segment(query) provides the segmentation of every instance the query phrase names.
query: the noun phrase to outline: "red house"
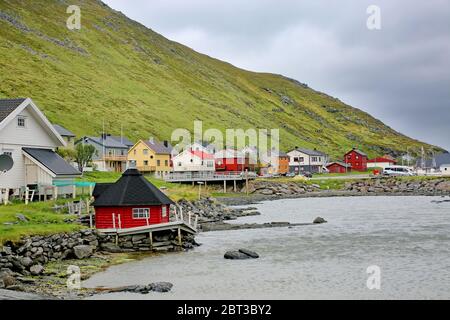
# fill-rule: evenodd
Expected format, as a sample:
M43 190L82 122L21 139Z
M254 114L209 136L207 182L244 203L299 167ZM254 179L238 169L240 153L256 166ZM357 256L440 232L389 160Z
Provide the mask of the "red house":
M351 166L352 170L361 171L367 171L367 167L368 155L363 152L355 148L352 149L352 150L345 154L344 159L344 163L352 165Z
M216 171L229 172L241 172L247 169L251 170L250 169L249 160L245 157L243 153L235 150L228 149L219 151L214 154Z
M334 162L332 162L326 165L327 170L328 168L329 173L346 173L351 172L351 168L352 169L350 164L348 164L338 161Z
M123 174L121 178L114 184L97 184L93 193L95 200L93 204L95 211L95 221L97 229L125 229L169 222L170 205L175 204L165 194L143 177L141 173L136 169L128 169Z

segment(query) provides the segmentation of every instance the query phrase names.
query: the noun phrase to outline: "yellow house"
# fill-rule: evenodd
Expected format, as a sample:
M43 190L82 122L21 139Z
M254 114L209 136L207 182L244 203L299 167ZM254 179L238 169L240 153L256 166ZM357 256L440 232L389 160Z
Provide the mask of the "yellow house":
M128 151L128 160L129 164L134 164L138 170L144 173L154 173L158 176L162 176L171 171L172 170L171 163L171 146L167 141L161 142L153 140L143 141L145 140L140 140Z

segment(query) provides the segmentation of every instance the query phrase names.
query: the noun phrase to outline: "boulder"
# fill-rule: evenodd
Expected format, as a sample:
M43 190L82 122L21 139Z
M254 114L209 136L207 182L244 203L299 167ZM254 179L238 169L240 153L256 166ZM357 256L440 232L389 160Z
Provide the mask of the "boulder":
M150 287L151 291L165 293L165 292L169 292L172 289L173 285L172 283L166 282L154 282L156 283L152 283L148 286Z
M1 272L0 275L0 287L2 287L2 286L6 288L14 285L16 281L15 278L10 274L12 273L5 272Z
M239 249L239 252L243 253L251 257L252 258L259 258L259 256L256 252L246 249Z
M42 274L44 270L44 267L42 265L38 264L31 266L30 269L31 274L36 276Z
M26 222L29 220L22 214L16 214L16 218L20 221L22 222Z
M20 263L26 268L30 267L33 263L33 260L29 257L22 257L24 258L20 258Z
M122 249L118 246L112 243L105 243L101 245L101 249L107 252L114 253L118 253L122 252Z
M75 257L78 259L82 259L90 257L93 253L94 251L94 247L89 245L78 245L73 248Z
M224 256L225 259L238 260L249 259L252 258L248 255L242 252L238 251L227 251Z
M320 224L328 222L323 218L322 217L318 217L314 219L313 223L316 224Z

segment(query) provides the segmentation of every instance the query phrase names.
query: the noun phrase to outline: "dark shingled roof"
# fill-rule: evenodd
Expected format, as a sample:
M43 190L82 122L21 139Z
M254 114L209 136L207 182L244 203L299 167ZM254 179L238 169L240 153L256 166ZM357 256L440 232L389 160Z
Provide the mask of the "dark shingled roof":
M53 151L49 149L24 148L23 147L23 152L24 151L33 158L55 174L56 175L73 176L77 176L82 174L68 163L61 157Z
M0 122L1 122L27 99L25 98L19 98L17 99L0 99Z
M301 152L310 156L326 156L326 154L317 150L312 150L304 148L296 148L292 151L296 151L294 150Z
M53 124L54 129L62 136L71 137L75 137L75 134L63 127L57 124Z
M144 141L145 144L157 154L171 154L172 148L172 147L169 143L167 147L166 147L163 142L155 141L147 140L149 141Z
M134 146L134 143L126 137L116 136L111 136L109 137L116 141L121 143L131 148L132 147Z
M137 169L129 169L124 172L122 176L118 181L107 188L100 195L93 203L93 207L105 207L128 206L155 205L174 204L174 202L155 186L146 179L143 176Z
M115 183L96 183L94 188L92 196L96 199L106 190Z

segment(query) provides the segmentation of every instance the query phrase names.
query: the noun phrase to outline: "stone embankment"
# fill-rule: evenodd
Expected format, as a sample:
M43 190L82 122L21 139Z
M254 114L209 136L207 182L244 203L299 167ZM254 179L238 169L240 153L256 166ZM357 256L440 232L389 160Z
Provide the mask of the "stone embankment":
M450 179L446 179L442 178L438 179L410 180L404 180L393 178L378 178L376 179L368 179L359 181L347 182L345 185L344 190L353 192L366 194L367 193L374 193L385 194L396 193L418 195L450 195Z
M149 235L120 236L116 245L116 237L98 233L93 230L87 229L68 234L56 234L48 236L37 236L25 238L17 243L7 243L0 247L0 288L16 289L20 289L20 282L26 282L28 276L38 276L44 274L45 270L45 264L52 261L71 259L86 259L92 256L96 251L116 253L122 252L165 251L185 250L190 249L197 245L192 235L182 235L181 248L173 232L160 233L153 235L153 246L150 245Z

